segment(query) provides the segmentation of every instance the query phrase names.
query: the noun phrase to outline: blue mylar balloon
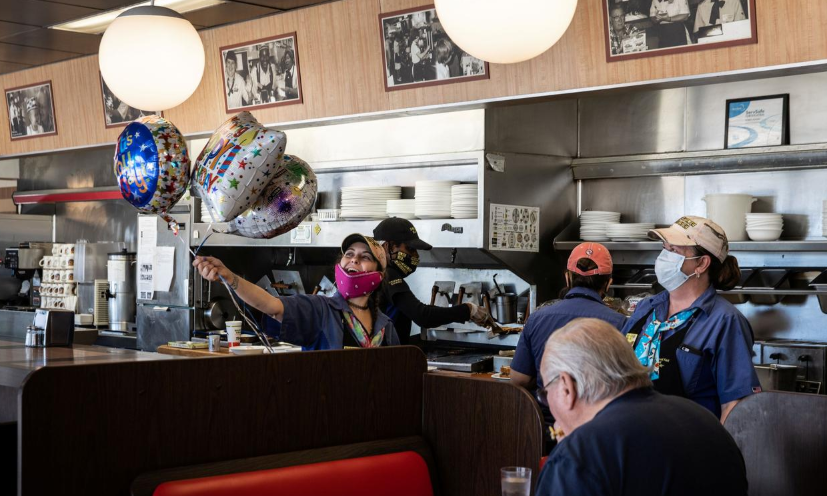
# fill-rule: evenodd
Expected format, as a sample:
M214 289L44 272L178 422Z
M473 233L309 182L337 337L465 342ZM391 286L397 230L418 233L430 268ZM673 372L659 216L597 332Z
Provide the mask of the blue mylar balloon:
M150 115L139 119L129 124L120 135L115 156L115 172L123 197L139 210L146 213L160 214L166 218L166 213L184 194L188 186L190 175L190 161L185 141L179 130L169 121L156 115Z

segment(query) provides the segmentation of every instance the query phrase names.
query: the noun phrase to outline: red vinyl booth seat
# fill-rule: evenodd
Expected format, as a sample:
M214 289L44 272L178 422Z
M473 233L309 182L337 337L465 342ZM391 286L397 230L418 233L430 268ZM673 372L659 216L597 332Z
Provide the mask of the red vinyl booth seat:
M254 495L317 496L325 495L352 496L394 495L399 496L434 496L427 464L420 455L412 451L394 453L272 469L166 482L158 486L154 492L154 496L250 496Z

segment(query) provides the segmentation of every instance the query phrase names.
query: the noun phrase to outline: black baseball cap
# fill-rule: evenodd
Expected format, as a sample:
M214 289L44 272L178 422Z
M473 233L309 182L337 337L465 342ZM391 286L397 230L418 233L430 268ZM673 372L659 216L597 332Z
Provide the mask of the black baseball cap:
M404 243L409 247L416 250L432 250L432 246L419 238L417 231L411 222L402 218L394 217L386 219L379 223L373 231L374 238L379 240L400 243Z

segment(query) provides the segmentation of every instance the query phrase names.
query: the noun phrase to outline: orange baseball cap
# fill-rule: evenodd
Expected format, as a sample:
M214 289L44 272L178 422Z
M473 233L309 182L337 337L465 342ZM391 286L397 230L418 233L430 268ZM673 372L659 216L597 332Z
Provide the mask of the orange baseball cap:
M571 271L583 276L604 275L611 275L613 271L613 262L610 254L607 248L599 243L586 242L580 244L573 249L567 264L567 270ZM595 270L584 271L578 269L577 262L584 258L591 260L598 266Z

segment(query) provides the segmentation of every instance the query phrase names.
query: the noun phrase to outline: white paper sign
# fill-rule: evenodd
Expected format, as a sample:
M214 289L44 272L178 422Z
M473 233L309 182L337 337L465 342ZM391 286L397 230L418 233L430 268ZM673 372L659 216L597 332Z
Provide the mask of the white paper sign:
M108 280L111 282L122 282L126 281L126 272L125 268L126 264L121 261L108 261L107 266L107 270Z
M312 244L312 227L311 223L307 222L305 223L300 223L297 227L290 231L290 244Z
M535 207L495 204L491 203L489 214L489 250L539 252L539 221L540 209Z
M155 249L153 287L154 291L161 291L168 292L170 289L174 271L175 246L162 246Z
M137 285L138 295L138 299L147 300L153 299L154 295L154 276L155 254L157 242L157 216L138 216L138 248L137 252L138 276Z

